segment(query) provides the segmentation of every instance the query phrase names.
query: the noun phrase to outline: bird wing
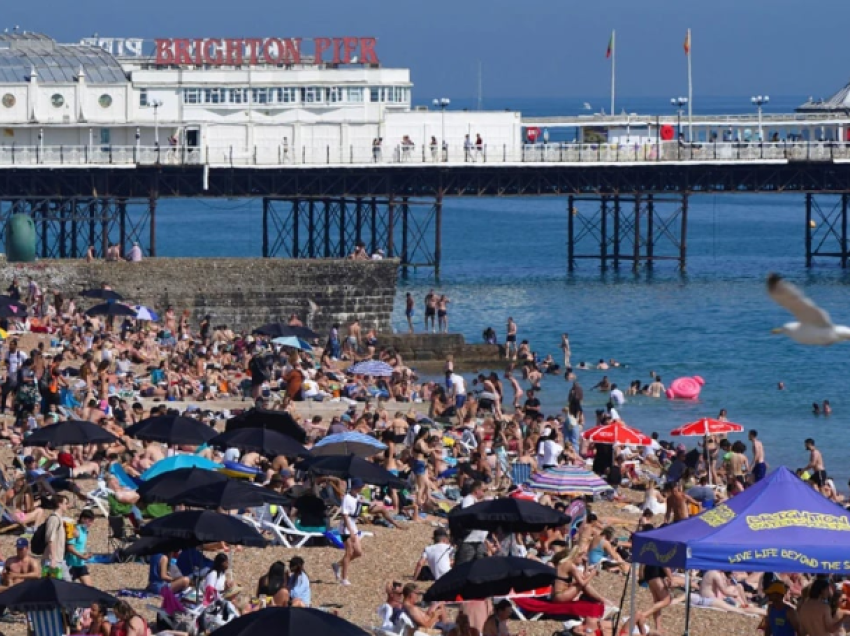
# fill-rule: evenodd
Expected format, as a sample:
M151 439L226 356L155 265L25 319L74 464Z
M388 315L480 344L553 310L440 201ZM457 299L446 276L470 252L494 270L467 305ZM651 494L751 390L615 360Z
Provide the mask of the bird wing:
M816 305L796 286L774 273L769 275L767 282L768 293L773 300L794 315L801 323L822 328L831 328L833 324L828 313Z

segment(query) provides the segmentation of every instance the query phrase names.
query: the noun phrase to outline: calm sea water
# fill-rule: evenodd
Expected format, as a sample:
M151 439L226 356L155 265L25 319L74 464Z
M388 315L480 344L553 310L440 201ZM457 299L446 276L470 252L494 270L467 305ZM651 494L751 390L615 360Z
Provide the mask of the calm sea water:
M438 285L423 271L401 284L394 317L395 327L405 329L402 298L407 290L417 297L417 321L422 321L422 298L432 286L450 297L450 330L463 333L469 342L478 342L485 327L494 326L501 339L509 314L518 322L520 338L528 338L536 352L558 354L560 333L570 332L574 362L615 358L627 366L606 373L624 388L633 379L649 382L651 369L662 375L665 383L679 376L700 375L707 381L698 403L633 398L620 410L625 421L645 431L665 434L682 423L726 409L731 420L758 431L765 444L770 466L803 467L808 459L802 440L812 436L823 451L829 472L846 484L850 469L845 459L847 426L850 421L850 343L826 348L802 347L769 331L790 318L768 299L763 285L767 272L776 270L799 284L840 323L850 324L849 277L835 262L823 261L809 271L804 266L803 196L799 195L722 195L691 198L688 272L682 276L672 263L658 265L654 272L633 274L627 265L619 272L602 273L593 261L580 262L577 273L566 275L566 201L561 199L456 199L447 201L444 214L443 272ZM177 201L162 203L158 215L158 247L162 256L258 256L260 252L260 206L258 201ZM578 113L585 99L563 101L491 100L485 106L519 108L529 114ZM568 386L560 376L545 378L541 399L549 412L557 412L565 403ZM749 110L748 98L703 99L697 112L733 112ZM670 112L669 99L623 101L629 112ZM835 412L830 418L812 416L811 403L829 399ZM788 113L802 98L774 98L769 109ZM586 391L588 414L604 405L605 396ZM579 377L586 389L596 383L603 373L586 370ZM776 390L779 380L785 383L785 391ZM607 101L589 100L594 107Z

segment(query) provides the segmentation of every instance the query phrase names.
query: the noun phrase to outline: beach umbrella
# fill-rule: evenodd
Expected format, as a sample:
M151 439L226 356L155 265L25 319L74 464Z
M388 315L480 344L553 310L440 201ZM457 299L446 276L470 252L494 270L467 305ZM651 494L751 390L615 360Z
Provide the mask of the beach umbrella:
M356 375L366 375L374 377L391 377L394 371L393 367L386 363L381 361L367 360L355 364L349 367L345 372Z
M350 455L366 458L386 450L387 446L375 438L361 433L351 431L327 436L314 445L312 452L313 456Z
M457 507L449 513L448 522L451 528L461 530L484 530L493 531L501 529L507 532L539 532L547 528L566 525L572 520L569 516L548 506L545 506L533 501L513 498L500 498L481 502L465 508Z
M20 303L16 303L12 304L0 304L0 319L19 318L26 318L28 314L26 307Z
M152 537L195 540L203 543L222 542L234 545L244 545L250 547L264 547L267 543L257 530L239 517L206 510L186 510L172 513L149 522L140 528L140 536Z
M723 434L738 433L743 431L743 426L731 422L723 421L712 418L703 418L683 425L671 431L671 435L676 436L704 436L719 434Z
M183 468L197 468L211 471L215 471L221 469L222 465L198 455L186 454L181 454L163 459L157 462L141 475L141 480L146 481L162 474Z
M9 296L5 295L0 295L0 306L5 307L14 307L16 312L26 312L27 307L22 301L16 300Z
M216 629L216 636L302 636L306 635L361 636L369 636L369 632L352 623L329 612L311 608L270 607L246 614Z
M80 292L79 296L87 298L97 299L109 301L118 301L123 300L123 296L111 289L95 288L97 289L87 289Z
M220 508L228 510L243 508L260 507L267 503L278 504L288 504L289 499L269 489L229 477L223 473L210 471L198 468L184 468L162 474L141 484L138 489L138 493L144 501L213 509Z
M151 556L159 554L165 554L199 546L202 542L191 539L184 539L153 537L141 537L125 548L120 549L121 555L138 557Z
M127 435L143 441L155 441L172 445L200 445L208 441L218 434L212 427L205 423L195 419L177 415L166 415L146 418L126 429Z
M628 426L622 421L616 420L609 423L591 428L583 433L583 437L588 440L596 443L626 445L638 446L651 444L651 438L637 429Z
M21 582L0 593L0 607L5 607L13 611L25 612L46 610L56 608L62 608L70 610L88 606L95 602L110 606L114 605L118 599L94 587L53 578L41 578L26 580Z
M398 489L404 488L407 484L381 466L367 461L354 455L332 455L334 456L315 457L304 460L295 466L300 469L308 471L315 475L331 476L346 480L354 478L359 478L365 483L377 486L388 486Z
M487 558L466 562L453 568L432 585L425 594L424 599L427 602L487 599L494 596L505 596L513 592L519 593L549 586L558 578L555 568L541 562L525 558L492 556Z
M310 456L311 452L292 438L276 431L265 428L243 428L228 431L220 434L209 440L209 445L218 448L236 448L243 452L256 452L268 457L284 456L288 457L305 456Z
M117 437L99 425L87 421L69 420L45 426L36 430L23 440L26 446L45 446L50 445L55 448L66 445L110 444L120 441Z
M252 408L239 415L231 418L227 421L225 430L229 431L243 428L267 428L288 436L303 444L307 439L306 431L298 424L290 414L284 411L271 410L262 408Z
M312 340L321 337L315 331L303 326L292 326L280 322L276 323L270 323L262 326L254 330L253 333L274 338L281 337L295 337L307 340Z
M595 496L611 490L611 486L595 473L582 467L562 465L545 469L532 475L528 486L534 490L558 495Z
M136 305L131 307L136 311L136 319L146 321L156 321L160 319L157 313L151 309L145 306L140 305Z
M312 351L311 345L305 340L296 336L283 336L272 339L272 343L278 345L292 348L307 351Z
M89 316L127 316L133 318L137 315L134 309L126 305L116 302L111 301L93 306L84 313Z

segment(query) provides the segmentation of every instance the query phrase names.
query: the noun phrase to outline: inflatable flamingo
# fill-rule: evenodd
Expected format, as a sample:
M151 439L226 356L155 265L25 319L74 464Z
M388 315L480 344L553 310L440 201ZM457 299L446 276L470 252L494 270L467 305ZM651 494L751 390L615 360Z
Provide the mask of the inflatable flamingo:
M694 376L692 377L683 377L675 379L670 385L666 392L667 399L682 399L693 400L698 399L701 389L705 382L700 376Z

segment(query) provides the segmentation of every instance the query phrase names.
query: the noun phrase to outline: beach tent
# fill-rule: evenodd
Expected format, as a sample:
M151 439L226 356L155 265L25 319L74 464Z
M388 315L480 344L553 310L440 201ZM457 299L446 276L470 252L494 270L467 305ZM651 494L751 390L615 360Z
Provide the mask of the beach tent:
M722 504L689 519L650 531L637 533L632 537L633 563L686 569L686 635L688 628L690 609L690 570L703 570L850 574L850 512L821 495L785 467L780 467L763 480ZM637 568L633 566L631 578L631 605L629 633L633 632Z
M673 568L814 573L850 574L850 512L825 498L787 469L782 466L765 479L724 503L687 520L654 530L635 534L633 538L633 560L639 563Z

